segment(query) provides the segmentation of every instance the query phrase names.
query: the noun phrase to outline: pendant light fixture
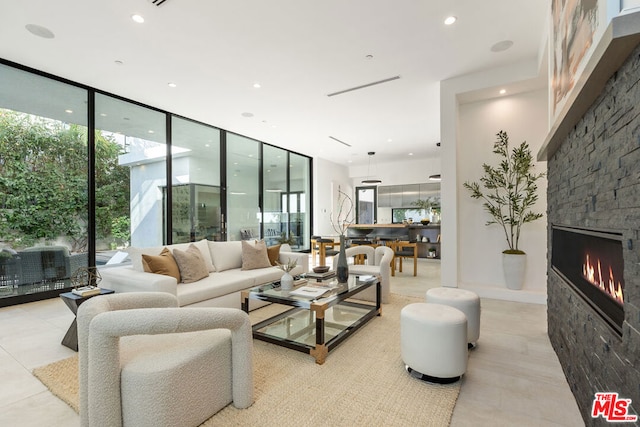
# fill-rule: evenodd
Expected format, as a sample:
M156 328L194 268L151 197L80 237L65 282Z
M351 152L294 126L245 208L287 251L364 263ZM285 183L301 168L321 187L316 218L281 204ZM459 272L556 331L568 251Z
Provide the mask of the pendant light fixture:
M365 184L373 184L371 185L381 184L382 182L381 180L377 179L370 178L371 160L372 158L375 154L375 152L368 152L369 158L369 162L367 174L367 179L363 180L362 183Z

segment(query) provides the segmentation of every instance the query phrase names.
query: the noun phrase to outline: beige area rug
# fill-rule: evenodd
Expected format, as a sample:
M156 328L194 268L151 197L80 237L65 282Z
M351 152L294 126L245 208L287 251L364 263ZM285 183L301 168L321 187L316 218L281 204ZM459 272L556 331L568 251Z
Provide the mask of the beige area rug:
M309 355L260 341L254 339L254 366L255 402L249 409L239 410L230 405L205 422L203 426L304 426L344 425L409 426L448 426L460 389L459 383L444 385L429 384L411 377L405 370L400 355L399 319L401 307L421 299L392 294L390 304L383 305L383 316L373 319L332 351L323 365L317 365ZM35 369L34 374L56 395L77 411L78 406L77 387L77 356ZM261 309L251 313L252 321L264 316L267 310Z

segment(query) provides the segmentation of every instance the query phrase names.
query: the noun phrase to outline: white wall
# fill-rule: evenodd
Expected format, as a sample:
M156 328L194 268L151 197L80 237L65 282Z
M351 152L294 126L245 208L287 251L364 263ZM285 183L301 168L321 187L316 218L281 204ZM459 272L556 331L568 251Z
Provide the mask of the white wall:
M469 181L478 181L483 172L482 163L498 166L500 158L492 152L496 133L501 130L508 132L511 149L526 140L529 145L534 158L547 134L547 89L534 91L487 101L460 105L458 117L459 122L458 179L458 277L459 287L479 289L483 295L504 288L504 280L501 267L501 252L508 248L502 227L498 225L485 226L491 216L483 209L481 201L472 199L466 189L462 188L462 183ZM546 291L546 223L543 218L532 223L523 225L519 248L527 253L527 266L524 290L543 295ZM538 202L534 208L534 212L546 213L546 178L538 182ZM536 172L546 172L546 163L536 163Z
M509 291L495 271L501 272L501 237L498 229L495 234L483 225L479 227L465 227L462 223L463 210L468 209L469 195L462 185L467 172L462 170L471 159L481 165L483 159L474 158L475 150L467 147L471 135L477 140L476 134L483 137L487 152L491 155L493 135L501 129L509 131L515 141L526 139L532 147L534 156L548 129L548 105L544 94L511 96L513 102L519 106L518 115L511 116L509 121L499 116L484 117L482 128L477 133L475 129L480 116L491 104L505 98L497 98L475 108L459 106L459 96L482 90L497 89L510 84L526 84L537 79L540 69L539 61L531 60L504 67L458 77L441 82L441 156L442 180L441 184L442 222L441 264L443 286L471 288L478 292L481 296L519 301L544 303L546 299L546 279L527 277L524 291ZM493 258L485 260L493 271L469 274L471 270L461 263L464 256L468 260L470 252L479 251L471 255L477 257L492 251L492 247L496 248ZM527 271L546 271L546 262L537 264L540 255L536 252L528 264ZM481 206L474 206L476 214L484 218ZM481 175L477 169L475 175L468 178L477 180ZM540 188L543 203L545 188ZM460 117L460 110L466 108L464 115ZM545 113L539 121L540 109ZM465 250L465 245L475 249L469 251ZM531 250L525 246L525 250L537 252L536 248ZM540 100L544 100L544 105L539 105ZM541 205L542 212L547 209Z
M334 209L334 205L337 199L337 190L338 186L348 194L353 194L353 189L347 167L319 158L314 158L313 183L313 204L314 208L313 233L324 237L337 236L338 234L333 228L331 224L331 214Z
M130 186L131 190L130 199L131 225L132 232L131 239L131 246L148 247L162 245L163 226L162 217L163 219L162 206L163 198L162 187L166 185L165 174L165 161L161 161L132 167L130 174Z

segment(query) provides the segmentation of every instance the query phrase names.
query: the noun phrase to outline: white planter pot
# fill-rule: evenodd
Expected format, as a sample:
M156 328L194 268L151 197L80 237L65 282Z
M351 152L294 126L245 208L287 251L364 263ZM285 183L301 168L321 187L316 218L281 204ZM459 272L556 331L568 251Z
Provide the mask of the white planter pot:
M523 288L526 264L526 254L507 254L503 253L503 270L506 284L508 289L519 290Z

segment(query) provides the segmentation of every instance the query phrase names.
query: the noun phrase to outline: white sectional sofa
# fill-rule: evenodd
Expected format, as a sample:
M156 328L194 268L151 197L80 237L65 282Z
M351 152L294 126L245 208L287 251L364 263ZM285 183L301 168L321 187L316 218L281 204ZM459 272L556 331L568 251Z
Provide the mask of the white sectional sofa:
M242 241L217 242L202 240L193 243L200 251L209 270L209 276L191 283L178 283L177 279L167 275L144 272L142 254L151 255L159 255L165 246L149 248L131 248L127 250L132 263L100 268L101 281L98 286L120 292L134 292L147 291L166 292L176 296L180 307L223 307L240 308L242 290L279 280L283 274L279 268L272 266L247 270L243 269ZM291 252L288 245L282 245L278 258L279 262L285 264L292 258L298 262L291 275L308 272L308 254ZM166 246L172 253L176 248L185 251L192 243L184 243ZM256 300L252 309L260 305Z

